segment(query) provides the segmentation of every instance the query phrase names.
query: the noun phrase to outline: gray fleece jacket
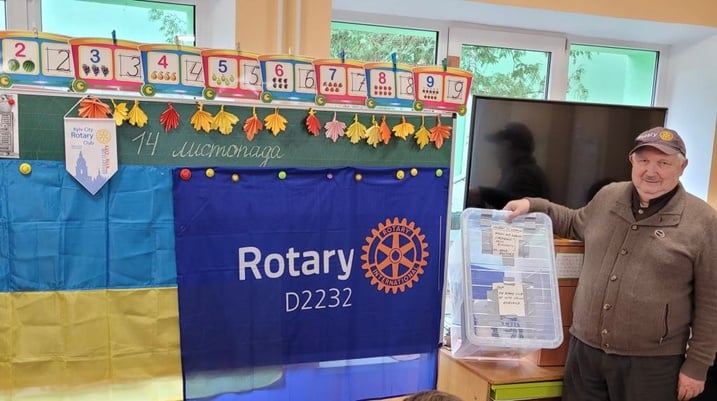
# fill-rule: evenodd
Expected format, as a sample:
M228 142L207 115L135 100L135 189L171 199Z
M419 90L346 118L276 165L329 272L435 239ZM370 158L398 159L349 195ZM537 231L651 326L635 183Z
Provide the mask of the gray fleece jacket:
M622 182L607 185L583 208L574 210L537 198L529 198L531 211L545 213L551 217L555 234L562 237L584 241L585 247L584 261L574 301L571 334L585 343L608 353L634 356L687 355L680 371L693 379L704 380L717 351L717 212L705 202L685 191L681 184L672 198L657 214L636 222L631 210L632 182Z

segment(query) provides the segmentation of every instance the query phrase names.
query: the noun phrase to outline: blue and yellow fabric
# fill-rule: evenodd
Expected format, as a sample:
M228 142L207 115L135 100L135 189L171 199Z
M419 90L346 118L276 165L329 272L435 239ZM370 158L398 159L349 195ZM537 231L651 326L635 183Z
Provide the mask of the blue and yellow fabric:
M179 338L170 169L150 167L126 167L97 195L91 196L66 173L62 162L34 161L31 175L19 175L17 161L3 161L0 167L0 242L0 400L178 400L183 398Z
M200 204L216 206L223 200L229 209L248 192L227 196L226 188L205 180L193 193L171 193L176 174L170 167L124 166L97 195L91 196L66 173L62 162L33 161L31 175L18 173L19 161L0 161L0 273L0 401L37 400L221 400L358 400L402 394L434 386L436 355L430 339L419 338L412 348L358 337L329 349L330 361L307 363L328 349L314 345L294 360L288 347L270 353L266 364L218 356L202 359L201 348L231 337L212 326L212 321L225 329L248 316L257 317L267 309L252 310L256 303L215 308L222 299L194 298L178 298L175 250L175 203L180 195L184 212ZM208 209L199 207L192 219L200 225L176 225L187 251L205 248L205 254L195 252L179 271L191 277L190 262L216 250L206 241L189 246L202 232L217 235L201 216ZM436 323L419 318L426 310L391 313L391 309L379 312L396 328L411 327L400 334L404 338ZM367 210L385 207L380 199L396 190L386 185L389 172L383 170L381 178L367 180L366 187L377 190L375 200L365 193ZM433 264L430 279L411 282L428 286L422 294L441 294L440 264ZM287 190L303 197L317 190L313 179L288 181ZM366 284L365 297L385 297L389 292L363 277L369 270L353 273ZM341 196L349 199L358 192L347 187L354 173L337 171L333 185L347 189ZM351 346L355 342L363 345L360 352L341 353L339 345ZM413 190L408 193L419 203L426 202L427 194ZM356 322L335 320L341 331L355 327ZM430 251L440 256L443 240L437 240ZM363 324L378 327L367 309ZM208 307L215 307L213 316L197 316ZM183 321L180 346L180 310L189 312ZM182 359L189 356L192 368L183 370ZM394 350L415 355L387 356ZM179 350L199 346L183 357ZM447 195L441 191L434 199L441 201ZM435 213L446 215L444 203ZM196 290L189 277L187 291ZM448 191L445 176L439 187ZM236 273L236 249L231 262ZM346 201L327 197L322 202ZM441 226L425 228L440 233ZM270 227L262 235L270 240ZM264 184L254 190L268 191ZM266 217L268 208L256 216ZM177 299L186 301L181 309ZM230 172L219 172L225 179Z

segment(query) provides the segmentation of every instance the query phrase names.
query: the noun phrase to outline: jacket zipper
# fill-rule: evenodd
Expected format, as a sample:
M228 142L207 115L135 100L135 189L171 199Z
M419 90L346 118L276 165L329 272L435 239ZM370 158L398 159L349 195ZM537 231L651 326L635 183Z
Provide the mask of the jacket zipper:
M664 332L663 336L659 339L659 344L662 344L663 340L666 338L669 333L668 319L669 311L669 304L665 304L664 323Z

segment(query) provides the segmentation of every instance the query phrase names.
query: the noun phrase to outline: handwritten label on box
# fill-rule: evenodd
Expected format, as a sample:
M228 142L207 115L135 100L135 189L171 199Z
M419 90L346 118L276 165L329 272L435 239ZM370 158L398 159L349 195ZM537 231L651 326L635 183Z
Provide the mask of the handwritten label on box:
M523 287L521 284L511 283L493 283L493 289L498 291L498 304L499 314L502 316L507 316L511 315L516 316L525 316L525 301Z
M501 225L492 226L492 254L507 257L514 257L518 255L520 242L523 237L523 230L519 228Z

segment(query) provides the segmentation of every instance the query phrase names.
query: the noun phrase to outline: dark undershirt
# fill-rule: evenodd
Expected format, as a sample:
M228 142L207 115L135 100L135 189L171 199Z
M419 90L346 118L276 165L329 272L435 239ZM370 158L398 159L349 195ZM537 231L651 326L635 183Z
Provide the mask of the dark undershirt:
M650 200L647 207L641 207L640 204L639 195L633 184L632 197L632 213L636 220L639 221L649 217L655 214L665 206L677 191L679 186L677 186L672 190L656 198Z

